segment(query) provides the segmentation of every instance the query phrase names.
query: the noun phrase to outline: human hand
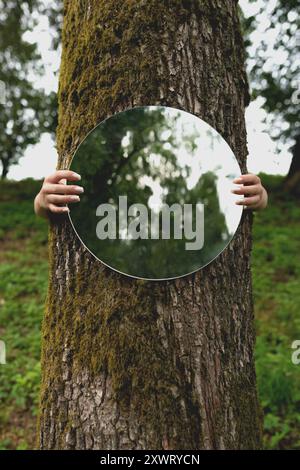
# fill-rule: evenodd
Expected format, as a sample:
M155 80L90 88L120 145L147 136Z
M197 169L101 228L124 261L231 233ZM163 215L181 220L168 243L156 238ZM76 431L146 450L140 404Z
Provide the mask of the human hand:
M47 218L51 213L60 214L69 212L69 208L65 204L79 202L80 200L79 194L83 194L84 190L81 186L73 185L66 185L67 181L79 181L82 177L75 172L68 170L57 170L55 173L45 178L41 189L35 198L34 203L34 207L35 213L39 216Z
M232 189L233 194L242 195L246 197L235 202L238 205L243 205L244 209L248 209L257 210L263 209L267 206L268 198L267 191L263 186L259 177L253 174L245 174L233 180L233 182L242 186L237 187L239 188Z

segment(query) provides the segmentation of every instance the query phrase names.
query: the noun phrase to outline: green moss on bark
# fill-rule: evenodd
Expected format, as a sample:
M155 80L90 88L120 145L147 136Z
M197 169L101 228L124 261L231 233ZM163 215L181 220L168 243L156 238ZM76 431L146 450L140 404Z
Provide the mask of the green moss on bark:
M61 380L66 367L74 379L83 371L87 371L91 382L101 372L106 374L110 379L114 399L118 404L120 412L127 412L130 406L138 416L140 425L153 430L156 434L159 442L169 429L180 429L187 415L190 415L190 423L198 436L191 437L188 432L178 436L168 436L169 442L175 446L187 449L191 441L199 440L200 426L200 419L197 413L197 403L193 400L190 385L183 387L180 378L173 373L179 365L174 363L176 345L163 346L157 320L156 303L162 295L161 288L153 282L126 278L105 268L97 269L94 264L99 262L93 260L90 254L84 253L84 259L79 272L69 272L67 288L62 299L58 299L58 278L50 276L47 306L43 327L43 340L49 346L44 350L43 361L44 374L41 394L43 407L50 406L54 394L65 395ZM56 419L65 426L60 439L64 439L68 432L76 425L62 402ZM54 252L58 237L57 229L53 228L50 234L50 251ZM189 405L188 410L184 412L181 402L182 398ZM63 223L58 231L70 231ZM89 269L85 262L92 263L94 269ZM78 246L78 253L83 249ZM51 271L56 273L53 265Z

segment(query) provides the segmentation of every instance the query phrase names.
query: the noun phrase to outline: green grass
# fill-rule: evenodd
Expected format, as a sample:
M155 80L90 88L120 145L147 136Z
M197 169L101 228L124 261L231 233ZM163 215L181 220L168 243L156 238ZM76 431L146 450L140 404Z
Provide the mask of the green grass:
M0 188L0 339L6 342L6 365L0 365L0 449L25 449L34 447L34 440L37 405L40 377L40 330L47 285L47 225L46 221L36 218L33 212L33 196L38 190L41 183L31 180L27 180L19 183L2 182Z
M33 214L33 198L42 183L31 180L19 182L0 182L0 339L5 341L7 349L7 365L0 365L0 449L30 449L35 445L35 426L40 376L40 330L47 285L47 223ZM281 177L261 176L269 192L269 205L267 210L255 214L254 227L254 245L252 259L256 322L257 329L256 364L260 399L265 413L264 447L274 449L300 449L300 367L291 363L291 344L296 339L300 339L300 265L299 261L300 245L300 204L283 193Z
M300 276L300 203L282 191L282 178L265 175L261 175L263 181L268 190L269 196L269 204L267 210L255 213L254 228L254 246L252 258L254 295L257 331L256 354L256 365L259 393L265 416L265 430L264 441L265 448L274 449L300 449L300 367L293 364L291 360L292 350L291 345L294 340L300 339L300 290L299 286Z

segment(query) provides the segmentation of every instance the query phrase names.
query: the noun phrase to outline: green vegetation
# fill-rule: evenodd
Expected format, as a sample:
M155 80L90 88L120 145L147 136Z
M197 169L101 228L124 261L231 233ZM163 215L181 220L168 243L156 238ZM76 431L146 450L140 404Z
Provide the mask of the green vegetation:
M33 211L33 198L42 183L31 180L25 180L21 182L1 182L0 193L0 339L6 342L6 365L0 365L0 449L25 449L34 447L35 424L40 376L40 330L47 285L47 224L44 220L36 218Z
M273 449L300 449L300 439L299 435L300 425L300 366L292 365L291 358L292 352L291 345L293 341L300 338L300 291L299 287L300 273L300 207L299 200L293 199L289 194L282 191L282 178L265 175L260 175L269 193L269 206L267 210L255 213L254 230L254 247L252 261L253 269L254 295L257 329L256 362L260 399L265 413L265 447Z
M40 331L47 286L47 222L35 217L33 210L33 199L42 182L27 180L20 182L0 182L0 339L7 343L7 364L0 367L0 449L31 449L35 442L35 430L40 374ZM253 274L257 332L256 361L260 398L265 414L265 447L275 449L300 449L299 431L300 427L300 367L291 363L291 343L296 339L300 339L300 291L299 287L300 271L299 255L300 249L300 203L283 194L281 188L282 178L263 175L262 179L269 191L270 202L267 210L255 214L254 229Z

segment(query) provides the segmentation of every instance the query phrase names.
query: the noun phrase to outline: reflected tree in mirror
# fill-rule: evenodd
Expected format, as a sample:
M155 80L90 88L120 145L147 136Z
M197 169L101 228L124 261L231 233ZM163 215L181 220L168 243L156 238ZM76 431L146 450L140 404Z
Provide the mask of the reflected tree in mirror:
M71 169L81 174L84 190L80 204L72 207L70 217L75 230L83 243L98 259L115 270L131 276L149 279L169 279L191 273L211 262L229 243L238 225L242 209L234 204L235 197L230 191L233 178L240 174L239 166L230 148L218 133L206 123L195 116L177 109L160 106L146 106L133 108L110 117L93 129L77 149L71 164ZM95 215L100 204L110 204L115 215L116 233L119 234L119 196L127 196L127 210L131 205L142 204L148 212L147 224L138 224L139 233L144 233L137 239L124 238L99 239L96 233L97 223L102 219ZM170 233L163 234L163 218L168 208ZM203 219L200 226L200 213L196 209L197 204L203 206ZM139 212L134 216L126 213L127 224L134 221ZM186 236L187 225L195 239ZM203 231L204 243L200 244L200 230ZM188 244L196 247L201 245L200 249L187 249ZM181 233L181 237L175 235L175 226ZM177 204L177 212L171 208ZM189 215L187 205L192 208ZM150 223L156 218L157 224Z

